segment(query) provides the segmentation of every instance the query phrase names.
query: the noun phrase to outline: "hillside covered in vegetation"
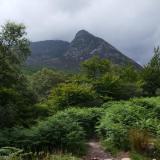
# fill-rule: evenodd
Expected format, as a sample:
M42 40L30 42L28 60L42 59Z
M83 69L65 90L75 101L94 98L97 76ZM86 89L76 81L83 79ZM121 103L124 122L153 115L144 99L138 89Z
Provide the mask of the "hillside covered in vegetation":
M98 140L104 149L114 157L120 152L127 152L132 160L147 160L155 158L160 160L160 51L158 47L154 49L154 55L148 64L145 65L142 70L137 69L131 64L118 66L107 59L96 55L82 62L80 66L80 71L76 74L48 68L43 68L35 72L24 71L24 64L30 53L30 44L26 36L25 26L21 24L16 24L8 21L0 30L0 159L4 160L7 158L10 160L37 159L52 160L67 160L72 159L79 160L86 156L88 149L87 143L92 139Z

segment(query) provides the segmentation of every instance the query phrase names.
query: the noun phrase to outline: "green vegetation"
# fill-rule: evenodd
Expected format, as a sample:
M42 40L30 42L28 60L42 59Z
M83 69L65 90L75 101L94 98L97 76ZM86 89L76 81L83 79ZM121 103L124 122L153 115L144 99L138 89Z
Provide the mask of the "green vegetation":
M32 122L33 114L33 110L32 106L36 101L36 97L32 91L29 87L27 81L25 77L21 71L21 66L26 59L29 53L29 42L25 37L25 27L21 24L18 25L14 23L7 23L6 25L2 27L0 34L0 76L0 127L9 127L19 125L25 125L25 126Z
M52 101L54 102L52 103L59 107L59 109L63 109L67 107L76 106L82 106L80 107L89 106L95 106L96 104L96 96L95 92L94 92L89 84L81 84L73 83L70 83L66 84L62 84L57 87L58 88L53 89L49 98L50 103Z
M38 156L39 159L50 160L72 160L70 159L75 160L80 160L79 158L75 157L74 156L70 154L66 154L56 153L53 155L50 154L46 152L47 153L42 152L36 153L31 153L33 152L26 153L21 149L20 149L13 147L4 147L0 149L0 160L23 160L25 159L36 160Z
M144 94L149 94L151 96L159 95L159 91L160 85L159 83L160 79L160 52L159 48L160 47L154 49L155 54L151 60L144 68L142 75L144 81L144 85L143 86L144 92L147 92Z
M98 127L98 131L100 136L102 137L104 146L108 149L108 146L111 151L119 150L123 149L124 150L134 150L140 153L144 153L149 154L149 156L153 156L159 157L159 153L160 151L158 145L157 147L157 143L159 140L159 130L160 125L159 114L157 114L157 110L159 109L160 98L158 97L159 98L134 99L129 101L125 101L113 103L108 106L108 104L104 105L105 108L106 106L105 114L100 121L100 125ZM146 102L149 101L150 103Z
M30 159L35 159L40 156L44 159L66 160L71 159L79 160L69 154L81 155L86 153L86 142L92 138L99 138L106 149L113 153L120 151L129 151L134 159L146 159L142 157L160 158L160 97L158 97L160 88L160 52L159 48L155 49L155 54L149 63L141 70L137 70L129 64L126 66L117 66L105 59L101 59L97 55L86 61L82 64L81 72L74 74L69 74L59 71L47 68L43 68L32 74L29 70L23 68L24 63L29 54L29 42L24 35L26 34L24 25L9 22L4 25L0 31L0 148L0 160L6 158L12 160L25 159L24 156L31 156ZM59 152L63 154L53 155L51 154Z
M43 68L42 70L38 71L31 76L31 86L35 92L36 92L40 99L44 98L49 95L50 91L53 87L58 86L56 85L65 81L65 76L62 74L52 70L51 69Z

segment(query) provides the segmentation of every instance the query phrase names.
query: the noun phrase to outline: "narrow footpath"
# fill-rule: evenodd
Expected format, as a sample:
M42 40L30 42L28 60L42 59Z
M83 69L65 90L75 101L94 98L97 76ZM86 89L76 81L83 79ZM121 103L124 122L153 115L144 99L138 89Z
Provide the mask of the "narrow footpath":
M89 142L88 143L88 148L89 146L87 154L83 159L84 160L132 160L129 157L128 153L122 153L115 158L112 157L110 153L105 152L105 151L102 147L98 141L93 140Z

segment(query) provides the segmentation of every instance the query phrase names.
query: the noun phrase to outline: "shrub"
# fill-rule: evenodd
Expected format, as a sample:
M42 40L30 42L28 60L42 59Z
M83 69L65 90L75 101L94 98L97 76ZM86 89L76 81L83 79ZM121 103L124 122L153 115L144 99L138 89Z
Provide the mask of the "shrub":
M54 116L45 121L41 122L36 126L33 127L29 129L17 128L11 129L13 130L2 131L1 134L1 141L0 145L3 146L14 146L19 148L23 148L26 150L31 150L36 151L47 150L52 151L57 150L70 151L74 152L79 153L83 152L85 148L85 142L84 140L85 134L82 128L83 127L80 127L78 123L69 118L69 117L64 119L58 116Z
M113 145L117 148L122 149L120 148L127 149L129 148L129 144L128 137L127 128L134 124L136 119L138 118L135 113L132 109L128 104L122 105L119 103L120 104L111 105L113 106L105 110L105 116L101 119L100 124L98 127L98 131L101 136L109 143Z
M154 116L156 113L149 111L151 110L133 103L134 100L131 101L125 102L124 101L120 102L114 102L110 103L110 106L106 104L102 107L106 108L105 113L105 114L100 121L100 125L97 128L98 132L105 142L105 145L110 145L118 149L131 149L133 144L137 150L142 149L144 144L150 142L147 142L149 136L153 136L154 137L158 136L158 133L160 121L155 117ZM146 144L146 149L148 146L148 144ZM146 132L141 132L139 131L144 131ZM134 130L135 132L131 132ZM131 138L132 140L129 139Z
M84 109L80 108L71 108L69 109L68 109L64 111L58 113L59 115L59 117L61 117L65 119L68 117L73 121L79 123L79 124L84 130L86 134L87 138L92 138L92 136L95 136L96 126L98 123L100 118L103 114L104 109L102 108L82 108Z
M143 107L150 111L150 114L152 114L152 116L158 118L159 120L160 116L160 97L153 97L151 98L139 98L131 99L131 102L138 105L139 106Z
M70 83L66 84L62 84L57 87L58 88L53 89L51 94L49 98L49 101L50 105L56 105L61 109L63 109L72 106L81 106L79 107L87 106L89 107L97 105L96 99L96 95L94 91L92 89L90 85L86 84L79 84L73 83Z
M1 147L6 146L12 146L25 149L28 150L32 149L33 151L50 150L59 150L76 152L80 153L84 151L85 149L85 138L90 138L95 135L95 127L97 124L99 119L102 115L104 110L103 108L71 108L69 109L64 110L66 111L61 111L45 120L40 122L36 125L30 128L31 129L16 128L1 130L0 133L0 145Z
M34 126L29 129L17 128L7 129L0 131L0 145L1 147L6 146L14 146L19 148L23 148L27 150L31 149L36 151L45 150L61 150L65 151L65 150L74 152L79 153L83 152L85 149L85 137L90 138L95 135L95 127L98 121L102 114L103 110L104 109L98 108L86 108L82 109L78 108L72 108L64 111L60 111L55 115L48 118L47 120L39 122L36 126Z

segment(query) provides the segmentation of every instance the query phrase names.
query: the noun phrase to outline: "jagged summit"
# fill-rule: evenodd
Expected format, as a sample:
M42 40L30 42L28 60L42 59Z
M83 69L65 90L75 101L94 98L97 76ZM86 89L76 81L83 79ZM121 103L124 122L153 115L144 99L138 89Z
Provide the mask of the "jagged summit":
M78 37L89 35L90 35L94 36L92 34L87 31L83 29L81 30L80 30L76 33L75 38Z
M104 40L98 37L97 37L85 30L81 30L76 33L76 34L74 38L71 42L71 43L63 41L44 41L31 43L32 56L28 59L28 64L32 66L36 66L41 67L39 66L51 67L60 69L71 70L76 70L79 68L79 64L83 61L92 57L93 56L98 54L101 58L106 58L113 62L114 64L121 65L125 65L129 63L139 69L141 68L141 66L131 59L123 54L117 49L113 46Z

